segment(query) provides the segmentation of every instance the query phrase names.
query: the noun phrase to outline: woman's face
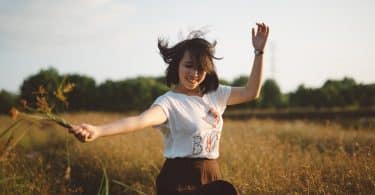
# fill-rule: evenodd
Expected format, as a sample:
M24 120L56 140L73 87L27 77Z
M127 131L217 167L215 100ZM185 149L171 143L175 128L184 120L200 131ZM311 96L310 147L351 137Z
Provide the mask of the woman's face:
M193 60L191 58L190 53L189 51L185 51L184 55L179 64L179 70L178 74L179 78L179 82L178 84L181 89L188 90L199 90L199 86L204 80L206 76L206 72L204 71L199 72L196 68L197 67L193 64Z

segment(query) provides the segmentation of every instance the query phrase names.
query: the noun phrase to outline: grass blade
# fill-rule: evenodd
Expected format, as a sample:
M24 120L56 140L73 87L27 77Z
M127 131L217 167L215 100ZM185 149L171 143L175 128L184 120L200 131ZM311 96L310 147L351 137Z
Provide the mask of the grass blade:
M7 131L8 133L11 129L16 127L22 120L18 120L13 123L0 134L0 138L6 134L7 134Z
M104 175L102 175L100 183L99 189L97 194L100 195L102 194L104 182Z
M97 193L102 194L109 195L109 181L107 173L105 166L102 161L99 160L100 164L102 168L103 174L102 180L99 190L99 192Z
M7 182L7 181L19 179L22 177L18 176L15 176L13 177L12 177L0 179L0 184Z
M117 180L112 180L112 182L117 184L127 189L128 190L136 192L141 195L146 195L146 193L140 191L133 188L128 185L121 182Z
M22 139L31 128L30 126L30 128L22 132L22 134L15 139L14 140L13 131L10 137L8 139L4 148L0 153L0 161L2 161L6 158L9 153L18 143L18 142L22 140Z

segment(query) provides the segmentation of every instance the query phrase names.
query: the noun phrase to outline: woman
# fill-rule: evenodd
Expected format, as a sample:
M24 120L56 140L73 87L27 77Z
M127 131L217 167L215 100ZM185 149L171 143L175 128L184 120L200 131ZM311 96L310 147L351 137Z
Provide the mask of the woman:
M158 97L149 109L137 116L129 117L99 126L86 124L76 125L70 130L79 139L84 142L92 141L100 137L131 132L152 126L160 128L164 138L164 156L166 160L156 181L157 193L161 195L172 194L238 194L230 183L220 180L220 171L216 160L219 155L219 144L223 122L222 115L227 105L232 105L247 102L258 98L260 91L263 60L263 52L269 33L269 27L262 23L257 23L257 29L252 28L252 41L255 56L251 73L246 86L242 87L233 87L220 85L213 62L215 45L200 37L199 33L192 37L178 43L172 47L168 47L168 42L159 39L158 46L163 59L168 65L166 73L167 84L173 88L169 91Z

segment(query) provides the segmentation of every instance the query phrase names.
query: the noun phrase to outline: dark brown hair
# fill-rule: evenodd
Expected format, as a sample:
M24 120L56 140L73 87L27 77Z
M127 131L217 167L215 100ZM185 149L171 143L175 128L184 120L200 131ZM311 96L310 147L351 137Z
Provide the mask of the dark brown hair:
M195 67L199 72L204 71L206 72L206 76L204 80L200 85L200 91L204 94L208 92L213 91L217 89L219 84L219 80L216 72L214 62L213 64L213 59L217 60L221 59L214 56L216 42L215 40L212 44L203 38L204 32L200 31L192 31L185 40L181 41L173 46L168 48L168 41L164 39L158 38L158 47L161 55L163 59L168 66L166 70L166 81L168 86L177 85L179 81L178 74L179 68L179 64L184 55L185 51L189 51Z

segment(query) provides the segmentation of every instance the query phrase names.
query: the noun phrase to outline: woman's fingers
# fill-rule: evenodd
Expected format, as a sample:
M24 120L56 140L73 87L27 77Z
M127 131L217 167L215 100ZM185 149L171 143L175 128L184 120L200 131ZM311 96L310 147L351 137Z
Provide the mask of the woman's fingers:
M91 134L89 130L90 125L86 124L82 124L80 125L72 125L72 128L69 129L69 132L75 135L76 138L82 142L87 142Z
M252 30L252 40L253 46L255 49L262 50L264 49L266 42L268 38L269 32L269 28L266 24L262 22L262 23L257 22L256 25L256 29Z
M257 21L256 26L257 24L257 30L255 34L254 32L254 36L257 34L261 33L264 34L268 34L269 28L266 24L262 22L263 23L258 23Z
M98 129L96 126L84 123L83 123L79 125L72 125L72 128L70 129L69 130L70 133L74 134L75 137L82 142L87 142L92 141L97 138L99 137L98 130Z
M83 130L79 133L79 137L80 141L85 142L86 142L87 138L90 134L87 130Z
M82 131L80 134L84 137L87 137L89 134L90 133L86 131Z
M75 125L71 125L71 128L69 128L69 133L75 133L79 128L79 126Z
M86 137L86 142L89 142L94 140L96 138L94 136L88 135L90 136Z

